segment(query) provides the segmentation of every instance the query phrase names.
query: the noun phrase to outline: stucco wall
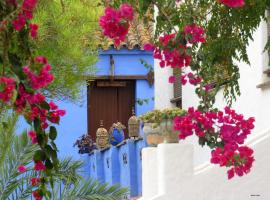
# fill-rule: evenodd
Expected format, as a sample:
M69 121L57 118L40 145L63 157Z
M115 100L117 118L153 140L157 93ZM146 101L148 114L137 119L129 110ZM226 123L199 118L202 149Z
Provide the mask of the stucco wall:
M193 157L194 153L193 149L194 145L190 144L162 144L155 148L145 148L143 151L143 159L142 163L143 169L143 195L140 200L217 200L246 200L251 199L266 200L270 199L270 192L269 188L270 184L270 176L268 163L270 163L270 149L268 148L270 144L270 130L258 135L248 144L253 147L255 151L255 158L256 160L249 174L242 177L235 177L231 180L227 180L226 169L215 165L209 165L199 168L193 168ZM154 169L154 174L150 172Z
M170 101L173 97L173 84L169 84L168 81L169 77L172 73L172 69L167 67L165 68L161 68L159 65L159 61L157 60L155 60L155 65L154 69L155 73L155 108L157 109L161 109L173 107L173 105Z

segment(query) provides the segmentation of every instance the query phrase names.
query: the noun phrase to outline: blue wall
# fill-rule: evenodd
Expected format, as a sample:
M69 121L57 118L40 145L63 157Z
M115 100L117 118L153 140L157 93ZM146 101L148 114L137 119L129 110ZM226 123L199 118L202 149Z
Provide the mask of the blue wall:
M65 109L68 113L61 120L60 125L57 127L58 131L58 137L56 142L59 148L59 153L60 157L67 156L72 156L78 159L82 157L78 153L78 149L73 147L73 143L83 134L87 133L87 99L86 84L83 89L84 97L82 101L82 105L74 105L73 103L61 102L56 102L61 109ZM109 71L110 65L109 63L110 57L112 54L115 62L115 75L144 75L148 73L148 70L141 64L140 59L144 60L149 64L154 65L153 57L151 52L143 51L136 49L131 50L125 49L117 50L111 49L107 51L100 51L99 61L96 64L97 71L97 75L109 75ZM140 115L154 108L154 101L151 100L154 96L154 86L150 87L146 80L136 80L136 98L145 99L149 99L149 103L142 106L136 104L136 114ZM18 132L28 127L22 118L19 123L19 127Z
M141 65L140 59L144 60L150 65L154 66L154 61L152 52L139 50L140 49L127 50L129 49L114 50L116 49L112 49L105 51L99 51L99 60L96 65L97 69L97 75L109 75L110 71L110 55L112 55L114 60L115 66L115 75L146 75L149 71L142 63ZM136 86L135 99L148 99L148 103L141 105L136 104L136 115L140 115L154 108L154 101L152 100L154 96L154 86L149 85L148 81L144 80L136 80Z
M130 139L125 141L126 143L116 147L112 147L108 149L100 151L101 150L96 150L90 155L83 158L88 162L88 166L89 174L86 174L91 177L107 183L110 185L114 184L118 184L122 187L128 187L130 192L129 197L137 197L142 195L142 159L141 154L142 148L146 147L146 142L143 140L134 140Z

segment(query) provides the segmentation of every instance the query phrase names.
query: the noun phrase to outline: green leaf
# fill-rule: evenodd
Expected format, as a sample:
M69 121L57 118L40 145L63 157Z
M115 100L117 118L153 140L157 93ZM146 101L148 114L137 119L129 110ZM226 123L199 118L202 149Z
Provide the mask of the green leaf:
M37 150L34 154L33 159L35 162L39 161L43 161L47 158L46 157L45 153L41 150Z
M51 159L46 159L45 164L46 168L49 169L53 169L53 165L51 161L49 160Z
M48 110L50 110L50 108L49 104L45 101L44 100L41 104L40 102L40 106L45 109Z
M55 140L57 136L57 131L55 127L53 126L50 127L49 137L51 140Z

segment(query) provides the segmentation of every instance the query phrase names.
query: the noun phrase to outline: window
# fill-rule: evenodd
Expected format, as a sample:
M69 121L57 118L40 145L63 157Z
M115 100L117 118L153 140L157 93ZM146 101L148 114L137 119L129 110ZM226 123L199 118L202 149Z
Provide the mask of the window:
M181 70L179 69L174 69L173 71L173 75L174 75L176 79L173 86L174 90L174 96L171 100L171 102L176 104L176 107L182 108L182 93L181 76Z

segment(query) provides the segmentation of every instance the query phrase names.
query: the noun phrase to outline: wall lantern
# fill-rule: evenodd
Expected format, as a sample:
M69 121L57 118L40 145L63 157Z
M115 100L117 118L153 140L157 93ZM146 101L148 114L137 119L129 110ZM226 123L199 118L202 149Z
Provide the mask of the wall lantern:
M103 126L103 122L101 119L100 124L100 128L97 129L96 136L96 143L98 148L101 149L105 148L109 146L109 136L108 132Z
M128 123L128 130L129 138L137 138L139 137L140 127L140 121L135 115L134 109L133 108L132 113L133 115L129 118Z

